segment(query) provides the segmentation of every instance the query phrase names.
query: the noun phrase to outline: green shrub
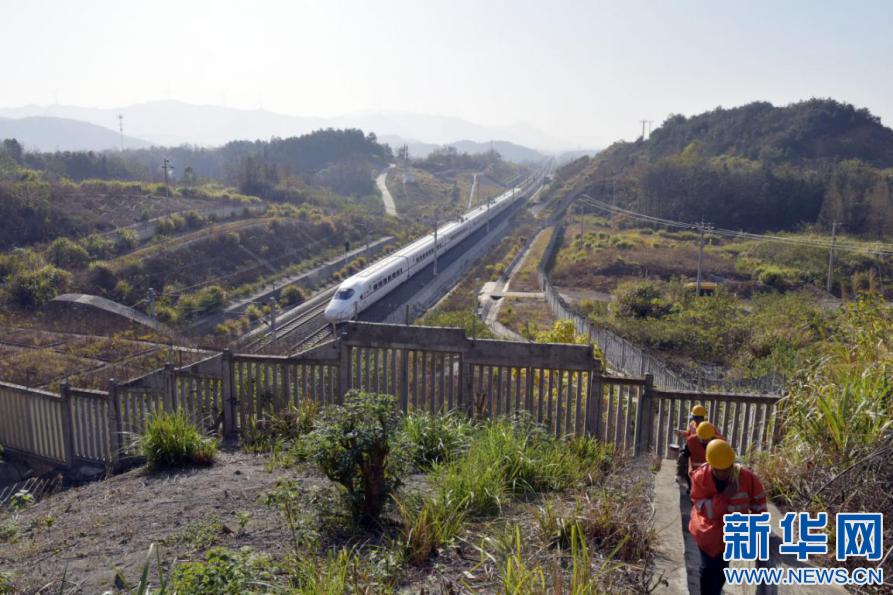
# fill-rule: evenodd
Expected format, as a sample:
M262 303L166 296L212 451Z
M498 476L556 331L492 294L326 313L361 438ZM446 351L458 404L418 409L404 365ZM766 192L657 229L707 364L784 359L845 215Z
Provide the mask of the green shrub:
M213 463L217 450L217 444L213 439L205 437L187 418L182 409L172 413L164 412L152 417L148 423L144 434L138 438L138 450L146 458L148 470L152 471L163 468L172 468L193 465L209 465Z
M155 310L157 319L161 322L172 325L177 324L180 318L180 315L176 308L162 304L156 304Z
M137 236L134 230L130 229L118 229L118 236L115 242L115 250L117 254L122 254L134 249L137 244Z
M544 428L530 422L529 418L521 417L512 420L499 420L488 424L475 434L466 454L454 462L435 469L435 481L449 501L463 507L472 515L496 514L507 496L517 494L564 489L586 478L599 474L610 457L610 450L589 439L558 439L546 432Z
M408 501L396 500L401 526L401 540L407 560L412 564L420 565L427 561L436 550L449 542L460 533L467 516L463 503L451 501L448 493L441 492L434 496Z
M762 264L755 269L754 273L755 277L761 284L781 290L789 288L799 284L800 280L798 272L792 269L768 264Z
M620 284L615 293L616 298L612 306L617 316L623 318L659 318L671 312L671 304L665 297L662 290L662 285L654 282L644 281L646 282L625 282Z
M78 270L86 267L90 260L90 256L88 252L85 248L66 237L60 237L53 241L47 249L46 256L47 260L52 264L60 268L71 270Z
M291 306L300 304L304 302L306 298L306 294L304 290L294 285L289 285L281 290L279 301L280 305L287 306L285 305Z
M263 317L263 311L256 304L252 303L247 307L246 312L247 317L249 321L256 321Z
M315 419L319 411L319 405L316 401L305 399L296 405L292 404L270 417L252 421L252 426L246 431L242 441L243 448L257 452L268 452L277 443L293 442L312 431Z
M338 550L330 549L323 560L312 557L304 557L294 560L294 565L290 569L296 592L306 595L315 595L385 593L393 592L395 585L393 580L383 571L375 567L351 550L343 548Z
M328 478L344 486L347 503L355 519L365 524L376 522L392 491L399 485L399 470L389 455L401 421L395 411L395 398L390 395L350 391L345 395L343 406L327 406L320 413L314 425L314 430L307 440L311 456Z
M72 275L66 271L51 265L47 265L35 270L23 270L12 279L9 290L13 300L19 305L28 309L38 308L56 296L67 291Z
M115 271L110 264L103 262L95 262L90 265L88 275L88 283L96 293L105 294L113 291L117 284L118 280Z
M216 547L207 552L203 561L180 563L173 569L169 586L172 593L188 593L192 595L215 595L219 594L238 595L245 593L268 593L275 577L271 571L272 561L269 556L252 552L249 547L237 551Z
M467 447L473 426L463 415L452 413L440 415L414 411L403 419L403 437L406 443L406 447L414 465L420 470L429 470L436 464L452 461Z
M183 216L185 222L185 226L190 229L197 229L205 225L207 222L206 218L196 211L192 210L185 212Z
M195 294L195 298L198 309L203 312L207 312L219 310L225 305L226 299L226 293L224 289L216 284L203 289Z

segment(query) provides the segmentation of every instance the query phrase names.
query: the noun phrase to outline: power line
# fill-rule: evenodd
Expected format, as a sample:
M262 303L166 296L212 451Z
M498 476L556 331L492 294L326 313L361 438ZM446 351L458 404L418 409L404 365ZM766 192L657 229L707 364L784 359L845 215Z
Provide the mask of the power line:
M718 228L712 228L711 234L734 239L744 239L768 241L803 247L810 247L825 250L832 249L866 254L881 255L893 255L893 245L880 243L875 243L867 245L850 242L835 241L807 238L800 238L762 234ZM610 213L623 215L642 222L695 231L698 229L697 224L659 218L614 206L590 197L590 200L582 199L585 204Z

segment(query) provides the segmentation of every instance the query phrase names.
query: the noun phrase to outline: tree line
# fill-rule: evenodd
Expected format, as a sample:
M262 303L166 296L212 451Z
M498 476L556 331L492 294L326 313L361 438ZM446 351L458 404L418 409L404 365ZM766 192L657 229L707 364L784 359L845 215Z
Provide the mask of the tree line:
M592 160L579 160L566 166L565 178L583 177L581 185L588 194L605 201L660 217L693 222L702 219L722 227L752 231L791 230L811 226L829 230L833 221L843 222L848 233L877 237L893 235L893 132L867 110L830 100L815 99L779 108L763 102L727 110L721 108L693 117L672 115L647 139L615 144Z

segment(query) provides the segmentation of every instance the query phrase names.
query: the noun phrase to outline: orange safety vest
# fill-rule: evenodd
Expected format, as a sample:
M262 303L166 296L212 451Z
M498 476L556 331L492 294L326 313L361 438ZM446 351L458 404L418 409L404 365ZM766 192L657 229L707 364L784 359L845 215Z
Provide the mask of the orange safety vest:
M736 463L732 476L728 479L726 491L718 494L710 465L704 465L692 472L690 496L692 503L689 531L702 551L713 557L720 555L724 551L723 534L723 518L726 514L735 512L756 514L768 511L766 494L758 477L753 472Z
M690 468L696 466L706 463L706 445L702 443L696 434L695 434L688 437L686 441L687 448L689 455Z
M688 437L686 441L687 448L689 455L689 468L690 472L695 467L702 465L706 463L706 444L702 443L696 434L695 434ZM717 433L711 440L716 439L724 440L723 436Z

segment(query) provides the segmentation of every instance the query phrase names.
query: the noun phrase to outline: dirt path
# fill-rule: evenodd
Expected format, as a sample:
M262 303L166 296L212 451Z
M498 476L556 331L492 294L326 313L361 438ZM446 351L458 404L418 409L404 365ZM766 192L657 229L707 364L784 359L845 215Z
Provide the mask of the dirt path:
M385 208L386 214L396 217L398 216L393 198L386 185L387 176L391 169L395 167L395 164L391 164L386 169L382 171L376 179L377 186L381 193Z

